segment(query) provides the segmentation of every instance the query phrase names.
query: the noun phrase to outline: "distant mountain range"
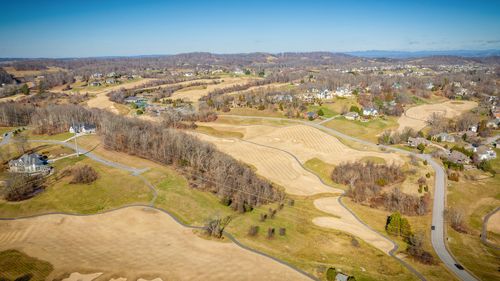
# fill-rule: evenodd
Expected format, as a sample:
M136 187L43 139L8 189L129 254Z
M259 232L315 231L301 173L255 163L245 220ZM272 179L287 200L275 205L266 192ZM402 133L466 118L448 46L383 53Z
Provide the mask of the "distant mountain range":
M500 56L500 50L491 49L489 50L454 50L432 51L396 51L374 50L346 52L343 53L358 57L373 58L393 58L397 59L414 58L426 57L435 56L448 56L471 57L481 57L496 56Z

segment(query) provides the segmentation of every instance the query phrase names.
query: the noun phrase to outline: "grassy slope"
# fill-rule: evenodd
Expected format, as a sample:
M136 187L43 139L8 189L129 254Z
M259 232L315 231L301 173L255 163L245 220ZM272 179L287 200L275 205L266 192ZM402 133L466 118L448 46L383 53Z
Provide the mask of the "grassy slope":
M16 280L21 277L26 276L31 276L31 278L25 280L29 280L38 281L45 280L48 275L53 271L53 267L50 263L28 256L25 254L16 250L8 250L0 252L0 279L6 278L8 280Z
M152 194L145 184L138 178L133 176L126 172L103 165L93 161L81 155L80 157L68 158L58 161L53 165L56 172L75 164L87 164L91 166L98 172L99 176L98 180L90 184L69 184L70 177L58 179L54 176L50 177L47 182L47 187L44 192L30 199L19 202L11 202L0 201L0 216L4 217L17 216L23 216L53 211L71 212L88 214L97 212L132 203L147 203L152 198Z
M377 142L378 137L377 136L386 130L390 129L394 129L398 126L396 118L392 117L386 117L385 120L379 118L365 122L357 121L353 121L347 120L343 118L338 118L330 121L323 124L325 126L339 131L348 135L356 136L358 138L369 141L373 142Z
M232 108L229 112L225 113L221 113L221 114L232 115L253 116L272 117L278 117L282 118L284 117L283 112L279 111L264 110L260 110L253 108Z
M493 166L497 172L497 176L486 178L486 173L480 173L480 177L485 178L481 180L467 180L462 177L459 182L449 182L447 202L448 206L456 208L460 210L465 210L465 222L469 230L469 234L458 233L450 227L446 228L449 239L448 244L451 251L458 261L480 278L484 280L496 280L500 279L500 273L498 270L500 254L500 250L495 250L481 243L479 237L482 227L482 222L485 215L496 207L500 205L500 174L500 159L498 158L493 161ZM470 171L465 173L473 173L477 174L477 172ZM500 150L497 149L496 153L500 155Z

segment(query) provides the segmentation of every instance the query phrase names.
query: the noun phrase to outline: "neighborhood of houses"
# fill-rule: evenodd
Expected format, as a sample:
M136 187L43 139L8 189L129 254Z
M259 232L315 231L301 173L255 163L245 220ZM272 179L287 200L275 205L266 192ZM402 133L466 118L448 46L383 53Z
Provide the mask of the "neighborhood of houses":
M118 84L125 81L130 80L141 78L140 76L136 75L121 75L115 72L110 72L105 75L101 73L93 73L90 77L88 84L88 86L94 87L98 87L104 85L109 85Z

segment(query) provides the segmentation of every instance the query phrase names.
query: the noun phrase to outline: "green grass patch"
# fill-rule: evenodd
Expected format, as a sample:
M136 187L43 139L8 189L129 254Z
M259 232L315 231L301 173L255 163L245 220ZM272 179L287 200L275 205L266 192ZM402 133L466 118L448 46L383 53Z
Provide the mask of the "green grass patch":
M90 214L133 203L148 203L152 197L152 193L140 178L131 175L127 172L123 171L100 164L89 159L84 156L66 158L58 161L53 164L56 173L47 179L47 188L41 193L30 199L19 202L10 202L0 201L0 217L6 217L23 216L36 214L53 211L69 212L73 213ZM86 164L91 166L99 173L99 178L94 182L90 184L68 184L72 177L59 178L58 172L65 168L72 166L76 164Z
M327 184L334 187L343 189L347 188L343 185L341 185L336 183L331 179L331 175L333 170L335 167L334 165L327 163L317 158L312 158L305 162L304 165L306 168L310 170L317 175Z
M46 280L47 276L53 271L53 266L49 263L29 256L19 251L15 250L8 250L0 252L0 279L3 280L34 280L32 281ZM21 279L21 277L25 277L27 279Z
M378 118L365 122L357 121L353 121L347 120L343 118L337 118L323 124L325 126L334 129L351 136L365 140L373 142L378 142L378 135L382 133L383 131L397 128L398 124L396 118L392 117L385 117L385 119Z

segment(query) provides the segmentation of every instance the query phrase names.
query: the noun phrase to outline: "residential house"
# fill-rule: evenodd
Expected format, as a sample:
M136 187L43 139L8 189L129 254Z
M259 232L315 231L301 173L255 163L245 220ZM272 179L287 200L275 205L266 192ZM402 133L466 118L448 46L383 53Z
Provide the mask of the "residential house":
M356 112L347 112L349 113L345 113L344 116L347 120L355 120L359 119L359 114Z
M100 83L102 82L97 81L93 81L89 83L89 86L96 87L103 85Z
M340 97L351 97L352 95L352 91L348 88L350 87L337 87L336 91L334 93L335 96Z
M108 84L116 84L117 82L117 80L113 78L110 78L106 79L105 83Z
M335 281L349 281L354 280L356 279L352 276L350 276L340 272L338 272L335 277Z
M395 89L401 89L402 87L402 85L398 82L396 82L392 84L392 88Z
M116 74L118 73L112 72L108 73L106 76L109 78L117 78L120 76Z
M327 89L325 89L322 91L317 93L316 96L317 98L322 100L325 99L331 99L333 98L333 94Z
M461 152L454 150L448 155L448 160L453 163L458 164L469 164L471 159L466 155Z
M415 138L411 137L409 137L407 142L408 146L413 147L417 147L421 144L426 145L430 144L430 143L427 139L420 137Z
M92 79L98 79L102 78L103 74L101 73L93 73L91 76Z
M76 124L71 126L70 125L69 132L75 134L81 133L86 134L95 134L96 132L96 126L91 124L81 123L80 124Z
M363 108L363 115L366 116L377 116L378 114L378 110L372 107L365 107L367 108Z
M481 161L486 160L486 161L489 160L496 159L497 156L495 151L492 149L486 146L479 146L481 147L474 148L474 152L476 153L479 160Z
M500 118L494 118L496 119L489 120L486 125L489 128L495 129L499 128L500 124Z
M314 95L311 93L304 93L299 96L299 99L305 102L310 103L314 101Z
M241 69L238 68L234 70L233 73L233 74L238 75L243 75L244 73L245 72Z
M437 134L433 136L433 139L437 141L448 142L455 142L455 137L445 132L443 132L438 134Z
M311 112L308 112L304 114L304 118L311 120L313 120L317 118L318 116L319 115L315 112L309 111Z
M30 154L25 154L18 159L9 161L9 171L15 173L50 173L51 167L47 165L47 162L43 158L43 157L35 153Z
M467 129L472 132L477 133L478 126L476 125L472 125Z
M434 84L431 82L430 82L425 85L425 89L430 90L432 90L434 88Z

